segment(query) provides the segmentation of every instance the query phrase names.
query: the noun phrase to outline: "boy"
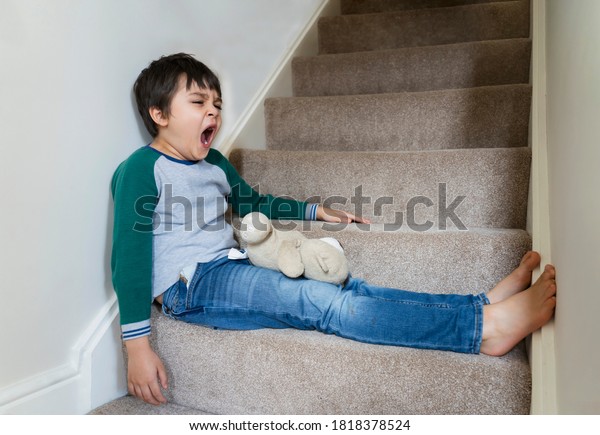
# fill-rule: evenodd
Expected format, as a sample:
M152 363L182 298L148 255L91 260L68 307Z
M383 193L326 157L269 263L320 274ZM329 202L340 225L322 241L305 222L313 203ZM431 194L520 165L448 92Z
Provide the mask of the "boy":
M174 54L153 62L139 76L134 86L137 106L146 127L154 139L151 144L138 150L119 166L111 182L115 208L112 264L113 283L118 296L123 336L128 354L128 387L131 394L153 404L165 403L160 387L168 388L164 366L149 344L151 302L162 304L163 313L179 320L225 329L288 328L312 329L370 343L499 355L506 353L526 336L546 323L553 316L556 289L554 267L547 266L537 282L529 288L532 272L541 262L536 252L527 253L517 268L486 295L434 295L374 287L359 279L351 278L342 286L304 279L289 279L278 272L253 266L246 260L229 260L227 252L236 245L231 226L223 219L228 204L242 216L252 211L260 211L274 219L316 219L331 222L369 222L352 214L306 203L259 194L251 189L224 157L210 147L221 126L221 91L218 79L205 65L186 54Z

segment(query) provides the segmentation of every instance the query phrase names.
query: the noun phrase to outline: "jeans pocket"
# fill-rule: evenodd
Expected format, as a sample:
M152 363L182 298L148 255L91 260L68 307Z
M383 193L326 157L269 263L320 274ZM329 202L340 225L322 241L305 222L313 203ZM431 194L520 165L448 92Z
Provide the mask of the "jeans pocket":
M175 317L187 311L186 300L187 302L188 287L184 279L180 278L176 283L165 292L165 296L163 299L163 313L170 317Z

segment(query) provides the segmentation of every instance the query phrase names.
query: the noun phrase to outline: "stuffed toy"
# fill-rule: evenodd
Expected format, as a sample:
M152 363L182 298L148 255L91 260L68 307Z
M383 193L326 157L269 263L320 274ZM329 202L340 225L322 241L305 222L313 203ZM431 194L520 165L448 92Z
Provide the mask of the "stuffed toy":
M254 265L281 271L285 275L291 278L296 278L303 275L307 278L337 284L343 283L349 275L348 267L346 258L340 245L336 240L331 238L317 239L308 239L298 231L282 231L274 228L270 220L263 214L256 211L245 216L242 221L240 235L243 241L247 243L246 251L249 259Z

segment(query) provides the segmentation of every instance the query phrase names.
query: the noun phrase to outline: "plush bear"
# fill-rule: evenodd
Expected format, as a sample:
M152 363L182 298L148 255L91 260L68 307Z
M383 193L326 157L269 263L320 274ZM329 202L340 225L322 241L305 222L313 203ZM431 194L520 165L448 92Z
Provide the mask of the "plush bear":
M290 278L295 278L303 275L308 278L336 284L343 283L348 276L348 264L340 244L333 238L317 239L308 239L298 231L282 231L274 228L270 220L263 213L253 212L244 217L241 225L240 236L247 244L246 250L250 261L257 266L278 270Z

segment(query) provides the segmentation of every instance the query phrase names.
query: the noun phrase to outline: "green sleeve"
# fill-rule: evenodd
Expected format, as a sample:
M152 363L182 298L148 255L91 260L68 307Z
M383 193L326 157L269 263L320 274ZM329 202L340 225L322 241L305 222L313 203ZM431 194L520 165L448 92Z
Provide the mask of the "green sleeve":
M152 259L153 215L158 199L158 193L154 176L154 167L158 154L142 148L136 152L118 167L113 177L111 187L114 204L114 217L113 242L111 263L113 285L118 298L121 324L123 329L123 338L126 339L149 333L149 324L152 295ZM139 328L141 323L144 328Z
M228 199L234 211L242 217L251 212L258 211L273 219L287 219L302 220L307 219L307 211L308 203L302 202L287 198L277 197L270 195L261 195L249 186L227 159L217 150L211 149L206 159L207 162L218 166L225 172L228 181L231 187L231 193Z

